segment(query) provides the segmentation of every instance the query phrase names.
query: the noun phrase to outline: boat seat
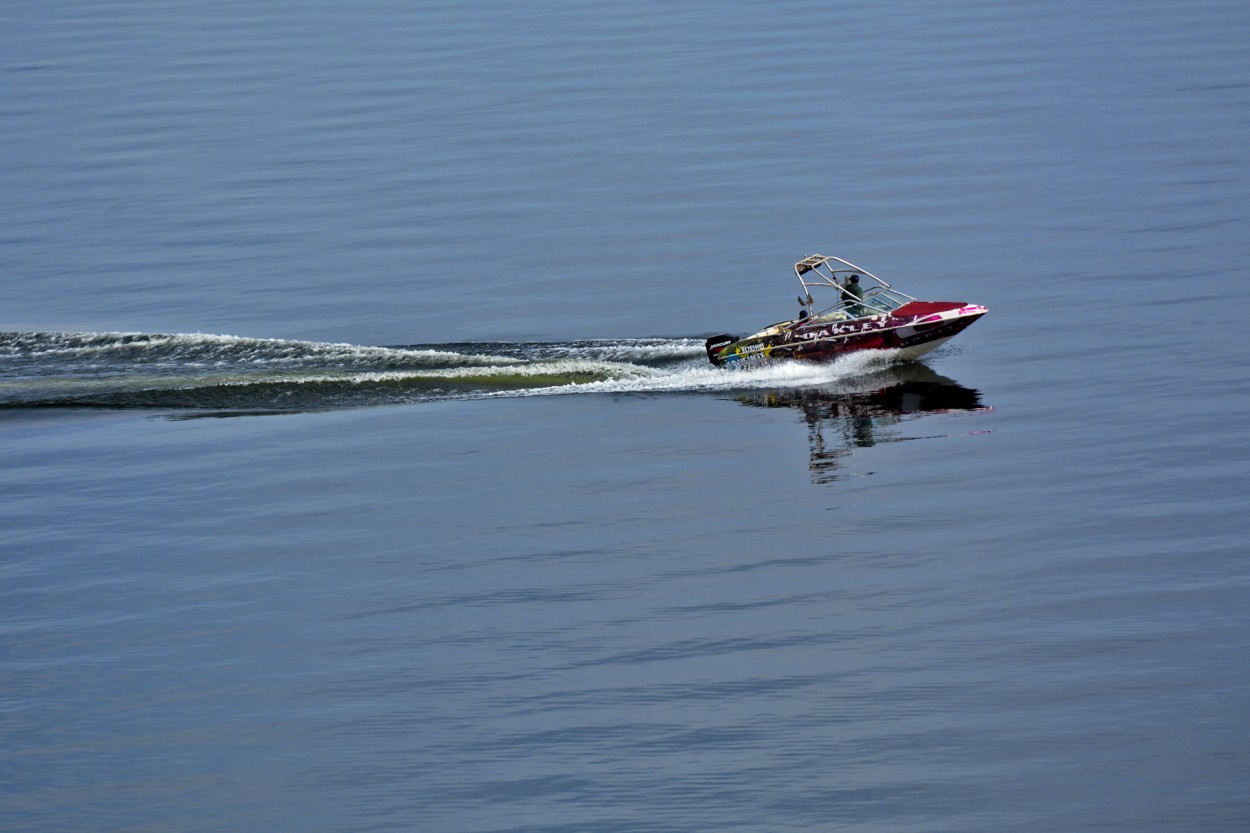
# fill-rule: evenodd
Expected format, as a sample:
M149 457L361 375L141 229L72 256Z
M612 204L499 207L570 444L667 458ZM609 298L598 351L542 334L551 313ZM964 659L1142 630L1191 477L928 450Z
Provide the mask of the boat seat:
M804 323L828 323L836 321L844 321L849 320L849 316L844 311L836 311L831 313L815 316Z

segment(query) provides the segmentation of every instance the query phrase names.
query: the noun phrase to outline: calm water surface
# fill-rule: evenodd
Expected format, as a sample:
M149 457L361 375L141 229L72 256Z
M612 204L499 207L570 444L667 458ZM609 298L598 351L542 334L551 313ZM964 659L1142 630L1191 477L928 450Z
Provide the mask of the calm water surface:
M1250 571L1246 564L1250 392L1240 314L1248 298L1250 171L1250 10L1236 2L828 4L404 4L108 3L17 5L0 12L0 765L0 831L1244 831L1250 824ZM726 374L701 359L705 335L754 329L793 314L793 262L816 251L847 257L916 296L985 303L991 314L921 363L864 362Z

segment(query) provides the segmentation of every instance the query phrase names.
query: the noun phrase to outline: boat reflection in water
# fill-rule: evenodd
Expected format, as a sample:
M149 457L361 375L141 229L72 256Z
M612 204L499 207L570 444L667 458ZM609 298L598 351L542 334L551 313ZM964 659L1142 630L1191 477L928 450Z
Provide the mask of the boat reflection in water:
M906 363L833 385L816 388L784 389L746 393L737 398L748 406L773 408L790 407L800 410L808 427L813 483L829 483L841 479L838 468L841 461L859 449L882 443L931 438L904 434L899 426L906 418L920 415L994 410L982 404L980 391L963 386L920 363Z

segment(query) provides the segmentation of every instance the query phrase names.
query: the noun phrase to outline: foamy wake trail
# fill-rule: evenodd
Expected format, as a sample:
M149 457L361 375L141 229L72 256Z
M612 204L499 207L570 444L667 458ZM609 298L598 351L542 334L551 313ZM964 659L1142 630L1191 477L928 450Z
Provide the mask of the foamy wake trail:
M71 368L80 363L114 363L134 367L159 365L198 366L209 365L234 367L265 366L360 368L451 366L505 364L522 360L502 355L468 354L435 346L383 347L277 339L264 339L211 334L77 333L2 333L0 337L0 361L39 360L47 368Z
M559 342L421 344L387 347L200 334L86 333L0 333L0 407L44 407L67 406L224 409L311 409L432 400L568 394L726 391L827 385L845 377L864 373L891 361L885 354L851 356L830 364L791 363L714 369L707 362L701 338L612 339Z

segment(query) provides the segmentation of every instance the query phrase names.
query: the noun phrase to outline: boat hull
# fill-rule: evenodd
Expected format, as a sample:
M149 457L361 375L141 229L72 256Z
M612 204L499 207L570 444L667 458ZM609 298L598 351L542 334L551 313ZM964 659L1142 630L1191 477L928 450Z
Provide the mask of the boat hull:
M807 322L802 320L775 325L751 336L735 340L727 335L708 339L707 351L710 361L718 366L757 361L794 360L828 362L851 353L873 350L897 350L901 358L912 359L929 352L964 330L989 310L978 305L926 303L918 314L899 314L907 311L906 307L890 315L881 315L841 321Z

